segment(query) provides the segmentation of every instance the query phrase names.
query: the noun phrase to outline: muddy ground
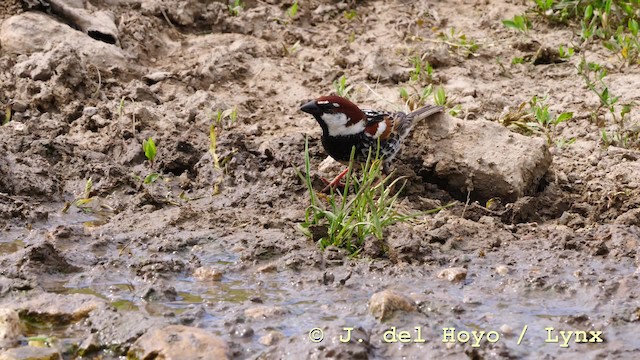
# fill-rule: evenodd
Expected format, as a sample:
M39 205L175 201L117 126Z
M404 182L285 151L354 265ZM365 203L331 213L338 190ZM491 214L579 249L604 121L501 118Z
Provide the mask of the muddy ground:
M285 14L292 2L278 0L248 1L235 17L224 2L188 0L93 0L83 4L88 11L112 10L118 32L115 46L87 37L36 6L4 32L0 61L0 101L11 106L11 121L0 128L0 300L2 307L19 311L21 331L17 348L3 355L15 359L34 335L45 337L31 345L48 345L65 357L114 359L126 355L151 358L159 352L176 359L194 356L272 359L315 358L501 359L530 358L603 358L632 359L640 357L640 207L640 151L601 144L601 128L614 128L602 111L595 123L590 116L599 103L577 73L578 55L560 64L511 64L511 58L533 55L536 42L554 48L576 41L571 29L536 21L529 35L506 29L500 20L522 13L529 5L519 1L302 1L294 19ZM411 181L400 202L406 210L423 211L455 201L455 205L412 224L395 224L386 232L387 253L366 252L354 258L335 248L322 251L297 229L309 200L307 191L293 169L304 165L304 139L308 133L314 175L330 177L339 168L319 169L325 157L316 121L297 110L304 101L334 91L333 82L344 74L354 87L350 96L358 103L377 108L401 109L400 87L423 86L410 81L410 56L425 54L434 67L434 82L443 86L465 121L497 120L534 96L547 96L553 112L573 111L574 118L558 127L558 138L575 138L575 144L550 146L554 159L537 193L493 210L445 191L420 165L421 143L410 142L395 164ZM638 65L626 66L600 45L588 47L586 57L608 66L610 90L625 102L640 101ZM218 154L225 162L224 172L214 169L209 149L209 127L216 111L237 107L237 121L226 124L218 137ZM170 354L173 345L150 345L152 328L199 338L201 347ZM453 28L481 45L471 57L439 40L438 33ZM442 342L449 330L486 332L482 341ZM382 321L370 312L370 298L385 289L388 302ZM24 11L20 1L10 0L0 5L0 19L5 23ZM152 136L159 150L153 163L146 162L141 142ZM559 331L586 331L588 342L564 341ZM412 343L390 342L392 328L409 331ZM437 276L447 268L464 268L454 282ZM317 327L325 334L321 342L312 342L308 334ZM345 327L354 328L352 342L340 343ZM142 183L150 172L162 175L155 183ZM633 109L629 122L640 122L640 110ZM83 194L88 178L94 183L89 194ZM19 40L6 34L15 30Z

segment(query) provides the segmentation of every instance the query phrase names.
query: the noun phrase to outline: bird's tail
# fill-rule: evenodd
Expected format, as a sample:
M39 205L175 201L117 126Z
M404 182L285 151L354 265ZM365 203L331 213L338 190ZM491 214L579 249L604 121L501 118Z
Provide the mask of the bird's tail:
M427 105L412 112L403 117L402 121L399 122L397 126L397 132L402 139L407 136L412 128L419 122L434 114L442 112L445 108L443 106Z
M434 105L427 105L412 112L408 114L408 118L412 120L413 125L425 119L430 116L443 111L445 107Z

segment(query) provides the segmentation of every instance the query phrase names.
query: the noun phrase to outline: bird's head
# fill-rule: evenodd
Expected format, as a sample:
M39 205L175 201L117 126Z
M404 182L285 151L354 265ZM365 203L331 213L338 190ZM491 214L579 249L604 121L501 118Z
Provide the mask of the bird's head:
M299 110L311 114L317 121L323 130L324 135L333 136L344 136L353 135L364 131L366 123L366 117L363 111L357 105L345 98L337 96L324 96L304 104Z

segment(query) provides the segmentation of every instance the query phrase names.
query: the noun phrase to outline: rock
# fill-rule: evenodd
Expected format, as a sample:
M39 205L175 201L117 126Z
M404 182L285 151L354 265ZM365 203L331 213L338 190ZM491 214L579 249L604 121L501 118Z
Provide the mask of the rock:
M442 113L431 117L418 124L414 130L412 144L426 144L426 155L422 156L424 167L451 191L462 198L466 198L467 192L471 190L471 197L482 202L497 197L510 203L523 196L535 193L540 181L552 162L552 158L545 141L540 138L534 138L514 133L497 123L482 120L464 121Z
M505 265L497 265L495 269L495 272L501 276L506 276L509 272L509 268Z
M222 279L223 273L222 271L217 269L206 267L200 267L195 270L193 275L197 280L202 281L219 281Z
M50 293L42 293L31 299L19 302L14 305L7 305L22 314L24 314L30 318L45 323L65 324L78 321L88 316L91 312L100 307L106 305L103 300L95 296L83 294L73 294L65 295Z
M0 348L9 348L14 346L18 344L19 339L22 334L20 324L20 320L18 314L15 310L6 308L2 308L0 311Z
M275 331L271 331L261 337L258 341L262 344L266 346L270 346L276 343L277 343L285 337L281 332Z
M148 359L180 360L215 359L229 359L228 346L222 339L208 331L197 328L178 325L170 325L163 328L159 328L151 329L135 341L127 353L127 358Z
M100 348L100 343L97 334L93 333L92 333L81 343L78 349L78 353L82 356L86 356L88 354L98 351Z
M636 225L636 226L640 225L640 208L636 208L629 211L620 215L616 218L614 222L617 224L626 225Z
M0 360L57 360L62 359L62 357L58 350L54 348L41 347L27 346L23 346L25 347L13 348L8 350L0 354Z
M373 294L369 302L369 312L380 320L384 320L394 312L397 311L401 311L412 312L417 310L414 301L408 297L394 290L383 290L383 291Z
M75 49L89 62L103 69L126 64L126 58L123 51L119 47L95 40L85 34L57 21L51 16L38 12L26 12L11 17L3 21L0 30L0 44L4 52L20 54L29 54L48 50L53 45L65 42Z
M258 307L249 308L244 311L244 316L255 319L264 318L271 318L281 316L289 312L285 308L277 306L256 306Z
M438 278L443 279L445 279L451 282L457 282L466 279L467 273L467 269L460 267L451 267L453 268L448 268L443 270L438 274Z
M97 114L98 112L98 108L96 107L85 107L83 110L83 116L90 117L91 117Z

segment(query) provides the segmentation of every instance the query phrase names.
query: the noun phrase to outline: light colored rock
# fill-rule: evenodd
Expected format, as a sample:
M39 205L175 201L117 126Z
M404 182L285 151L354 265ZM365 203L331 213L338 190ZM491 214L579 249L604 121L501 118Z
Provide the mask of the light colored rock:
M127 356L129 358L146 359L157 358L155 359L174 360L229 359L228 346L222 339L208 331L198 328L179 325L170 325L163 328L159 328L151 329L135 341L129 350Z
M472 198L485 201L497 197L504 201L513 202L518 198L535 192L541 179L551 164L552 158L545 141L541 138L528 137L512 132L498 123L483 120L467 121L454 118L446 114L437 114L417 124L413 132L412 144L426 144L427 151L423 158L424 166L433 172L436 177L446 183L450 190L465 197L469 190Z
M467 273L467 269L466 269L462 267L453 267L451 268L444 269L438 274L438 278L443 279L445 279L451 282L457 282L466 279Z
M200 267L195 270L193 275L197 280L202 281L219 281L222 279L223 273L221 270L208 267Z
M369 312L380 320L384 320L394 312L397 311L401 311L412 312L417 310L414 301L408 297L394 290L387 290L389 289L373 294L369 302Z
M247 317L255 319L266 318L271 318L281 316L287 313L287 311L285 308L277 306L258 306L246 309L244 313Z
M126 58L123 51L117 46L93 39L87 35L68 26L43 13L37 12L27 12L10 17L3 21L0 27L0 42L3 52L19 54L28 54L45 51L64 41L77 50L86 61L101 68L108 68L119 65L124 65Z
M17 345L21 334L20 320L18 314L15 310L6 308L2 308L0 311L0 348L8 348Z
M509 272L509 268L505 265L500 264L502 265L497 265L495 269L496 273L500 275L501 276L506 276Z
M271 331L261 337L260 336L259 342L264 345L266 346L270 346L276 343L277 343L285 337L281 332L275 331Z
M62 357L58 350L54 348L43 347L27 346L22 347L13 348L6 351L0 354L0 360L58 360L62 359Z

